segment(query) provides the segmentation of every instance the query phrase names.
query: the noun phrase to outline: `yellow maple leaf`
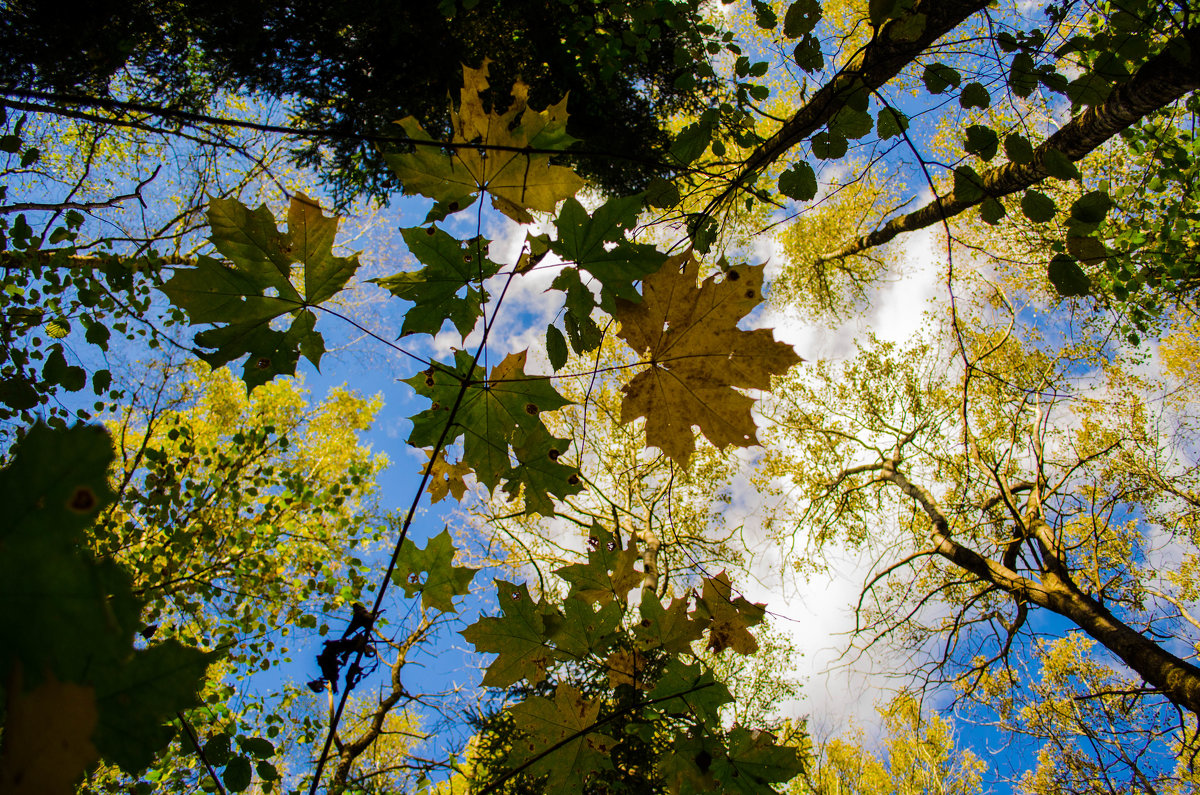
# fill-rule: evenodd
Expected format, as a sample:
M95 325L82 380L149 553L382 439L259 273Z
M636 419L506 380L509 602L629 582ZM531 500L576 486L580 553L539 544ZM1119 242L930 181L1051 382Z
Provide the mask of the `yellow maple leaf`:
M463 477L472 471L470 467L461 461L453 464L447 463L444 449L428 463L430 482L428 488L432 503L436 503L445 498L448 494L452 494L455 500L462 501L467 487ZM432 458L432 450L425 453Z
M696 425L715 446L750 446L758 443L751 411L754 400L733 388L769 390L771 378L801 361L789 345L776 341L770 329L748 331L737 328L737 323L761 302L764 265L725 267L723 274L711 276L697 286L699 262L691 250L668 260L659 272L645 279L641 304L618 300L615 315L621 326L619 336L638 352L649 355L649 366L624 386L620 420L624 423L645 416L647 445L657 447L681 465L685 466L696 446L691 428Z
M528 87L519 81L512 88L513 102L503 114L485 111L480 94L487 89L488 60L478 70L464 66L464 81L459 108L451 116L453 149L418 144L411 153L385 155L385 159L400 178L406 193L418 193L444 203L455 202L464 207L477 192L488 192L495 207L521 224L534 221L529 211L551 212L558 202L577 193L585 182L569 168L550 164L550 155L529 150L562 149L575 140L566 135L566 99L540 112L527 107ZM410 116L398 122L409 139L434 141L415 118Z
M622 684L627 684L642 690L647 690L651 689L646 677L647 662L644 656L638 651L618 650L609 655L605 663L608 674L609 688L615 688Z

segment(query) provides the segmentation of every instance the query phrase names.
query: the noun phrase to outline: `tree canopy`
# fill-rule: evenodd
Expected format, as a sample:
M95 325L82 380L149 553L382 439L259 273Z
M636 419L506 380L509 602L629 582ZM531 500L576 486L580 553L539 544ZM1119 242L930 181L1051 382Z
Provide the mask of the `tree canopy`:
M94 24L65 24L42 4L10 3L0 24L4 178L0 193L0 389L12 523L0 538L6 594L0 618L0 792L106 790L594 792L825 791L853 778L862 792L975 787L986 772L929 709L946 702L1040 751L1009 783L1019 791L1182 791L1193 780L1200 694L1195 400L1197 193L1193 177L1200 32L1191 3L1021 6L957 0L514 3L445 0L441 3L93 5ZM891 738L876 755L855 739L822 745L781 702L795 693L786 617L748 595L765 573L787 581L822 567L832 549L852 549L872 561L856 607L852 649L903 651L905 693L885 715ZM407 484L385 498L374 484L384 465L360 440L379 404L344 389L311 406L293 380L361 344L395 358L394 399L409 401ZM797 323L871 316L893 277L934 272L932 308L910 340L858 328L857 353L825 360L791 345ZM445 654L452 631L485 659L470 722L457 685L416 676L425 658ZM313 678L258 691L251 683L287 662L289 635L311 629ZM463 508L439 530L419 531L427 498ZM403 207L397 239L394 218L346 238L388 199Z

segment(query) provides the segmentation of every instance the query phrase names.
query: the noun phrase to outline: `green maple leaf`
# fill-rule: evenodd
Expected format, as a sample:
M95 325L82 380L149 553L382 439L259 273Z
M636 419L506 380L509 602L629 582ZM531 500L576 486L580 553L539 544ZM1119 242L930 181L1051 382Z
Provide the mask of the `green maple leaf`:
M553 638L556 647L563 653L579 661L593 655L602 655L610 648L623 615L622 606L612 601L593 611L590 602L576 598L568 598L564 603L564 617Z
M556 438L542 427L529 430L517 430L511 446L518 463L504 475L505 483L504 489L511 500L523 495L526 514L537 513L546 516L554 515L554 503L551 496L563 499L582 490L577 468L560 463L562 454L568 449L571 440L564 438Z
M406 596L411 597L420 592L424 608L435 608L443 612L452 613L457 612L452 600L454 596L468 595L471 581L479 569L454 565L455 548L447 528L439 534L429 539L424 549L419 549L413 541L406 539L392 575L393 581L405 590Z
M459 241L437 227L416 227L400 230L410 251L425 267L418 271L400 273L371 281L383 287L396 296L416 304L405 315L400 336L416 333L437 334L448 319L462 336L469 334L482 314L482 305L487 296L478 285L498 272L500 266L488 259L486 240L482 237L466 241Z
M776 791L768 785L775 782L788 782L802 771L803 765L797 748L776 745L770 733L765 731L752 731L746 728L734 727L726 739L726 753L716 756L713 765L713 776L724 785L723 791L751 795Z
M668 652L682 654L691 654L691 643L701 637L708 622L695 620L688 614L688 600L684 598L674 598L668 607L664 607L655 594L643 591L640 611L641 621L633 629L643 648L660 648Z
M170 641L142 650L134 650L134 638L141 625L143 602L134 595L130 575L110 560L94 560L86 551L85 530L113 498L106 475L114 453L106 431L94 425L56 431L36 424L14 448L12 458L0 474L0 496L8 510L0 535L0 682L21 681L36 702L59 691L71 693L71 709L94 716L95 726L89 738L102 757L137 775L169 741L172 733L163 726L177 712L199 703L198 692L212 655ZM31 727L43 747L66 743L69 724ZM63 773L67 780L84 774L83 766ZM4 737L6 744L22 745L16 735ZM80 685L64 691L54 682ZM72 764L85 765L87 759L78 756Z
M610 199L590 216L575 198L565 201L556 220L557 238L550 246L565 262L573 262L596 277L602 284L600 307L612 314L617 298L635 302L640 301L640 296L634 286L635 282L659 270L667 259L667 255L657 250L653 245L634 243L625 239L624 232L634 225L641 207L641 196Z
M550 212L561 199L574 195L585 182L567 167L551 165L549 155L529 153L528 149L564 149L575 141L566 134L566 100L540 112L526 106L527 87L518 81L512 89L513 102L505 113L486 112L480 94L488 89L487 76L488 62L478 70L464 66L464 84L458 109L451 112L452 144L474 144L445 150L440 146L416 145L412 153L384 155L387 162L403 183L405 192L428 196L443 206L465 207L476 193L487 192L494 206L519 223L533 222L529 210ZM418 121L411 116L399 122L406 136L416 140L434 142Z
M511 708L515 728L527 734L527 739L514 741L509 760L514 765L528 764L527 769L532 775L547 775L546 791L581 792L589 774L612 767L608 752L617 744L611 737L592 731L598 717L601 704L600 699L588 699L570 685L563 683L556 688L554 699L532 697Z
M535 604L530 596L526 585L517 586L501 580L495 580L503 617L484 617L460 632L480 653L494 653L499 656L488 667L482 680L483 685L493 687L507 687L524 678L535 684L545 679L548 666L561 656L548 643L544 606Z
M699 662L688 664L676 657L667 663L654 688L648 696L652 703L646 708L654 712L669 714L691 714L712 726L720 726L719 708L734 700L726 686L717 679L710 670L706 670Z
M418 393L430 399L435 406L411 417L414 427L408 443L418 447L434 447L448 421L452 423L443 443L448 445L463 436L463 462L474 472L477 480L493 491L511 467L509 448L518 431L549 434L539 416L541 412L561 408L569 403L554 388L548 378L524 374L527 351L510 354L492 369L490 378L484 379L482 367L472 366L473 357L467 352L457 351L455 368L437 365L406 380ZM449 411L466 385L465 392L452 417Z
M640 560L635 538L631 535L628 546L623 550L610 532L600 524L593 524L588 539L589 550L587 563L574 564L557 569L554 573L571 584L570 597L590 602L606 604L614 600L622 604L630 591L642 583L643 573L634 569L634 564Z
M300 193L291 199L287 233L280 232L265 205L252 210L233 199L211 199L208 214L212 243L228 262L201 256L193 267L178 268L162 288L174 305L186 311L192 324L214 324L216 328L197 333L195 341L204 351L200 356L216 367L248 355L242 379L252 388L282 374L293 374L301 353L317 367L325 350L322 336L315 330L316 316L310 309L338 294L358 268L357 258L336 257L331 254L338 220L324 215L317 204ZM276 320L291 316L292 321L286 331L271 327Z

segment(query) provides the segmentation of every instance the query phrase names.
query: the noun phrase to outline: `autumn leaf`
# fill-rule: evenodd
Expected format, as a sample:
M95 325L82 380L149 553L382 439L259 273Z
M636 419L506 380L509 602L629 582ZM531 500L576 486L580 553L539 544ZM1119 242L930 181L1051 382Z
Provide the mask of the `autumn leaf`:
M433 504L443 500L449 493L456 500L461 501L465 495L466 489L465 476L471 472L470 467L460 461L453 464L447 462L444 448L427 464L430 477L428 489ZM432 458L432 450L426 450L427 455Z
M610 688L615 688L622 684L629 685L642 690L648 690L647 677L647 662L643 654L635 650L618 650L609 655L605 662L605 667L608 672L608 682Z
M334 257L332 250L338 219L325 216L314 201L299 193L291 198L287 233L277 230L273 215L265 205L252 210L234 199L211 199L207 216L212 231L211 242L227 261L201 256L193 267L177 268L161 289L175 305L185 310L192 324L213 324L217 327L200 332L194 337L202 358L215 368L248 355L242 378L252 389L282 374L293 374L301 354L318 367L325 349L322 335L315 331L316 316L310 309L337 294L360 266L356 257ZM293 317L286 331L272 327L277 318Z
M644 590L642 597L640 614L642 620L633 628L642 648L651 649L660 648L666 652L678 654L691 654L691 643L701 637L708 622L693 620L688 611L688 600L684 598L673 598L668 607L664 607L655 594Z
M645 279L642 302L617 301L616 318L621 324L619 335L637 352L649 355L649 366L623 387L621 422L646 417L646 444L657 447L678 463L685 466L696 446L691 428L696 425L716 447L757 445L756 430L751 411L754 400L734 388L769 390L771 377L782 373L801 360L788 344L775 341L771 329L745 331L736 324L762 301L763 266L733 266L697 285L699 262L691 251L669 259L659 272Z
M599 524L594 524L590 531L588 542L589 550L587 563L572 564L555 570L555 574L571 584L570 597L605 604L614 600L623 603L630 591L641 584L644 574L633 567L641 558L636 546L636 538L631 535L627 546L624 550L610 532Z
M510 762L514 764L528 764L529 773L548 776L545 790L557 792L583 792L585 779L591 773L612 767L607 753L617 742L610 737L591 731L599 715L601 700L585 698L580 692L565 682L556 687L554 700L533 696L510 709L516 728L528 734L527 740L515 742Z
M747 628L760 623L765 613L764 605L751 603L743 597L733 598L731 584L727 573L723 571L714 577L704 579L703 592L692 615L696 619L708 620L709 648L718 654L727 648L744 655L754 654L759 644Z
M529 211L552 212L558 202L579 192L585 182L567 167L551 165L549 155L520 151L531 149L564 149L575 141L566 134L566 99L543 111L535 111L527 106L528 87L519 81L512 88L513 102L503 114L485 111L480 94L488 89L488 60L478 70L463 66L464 81L459 108L451 113L453 144L475 144L450 148L418 144L411 153L385 155L385 159L403 183L405 192L434 198L440 205L467 206L477 192L488 192L495 207L520 224L534 221ZM406 136L419 141L434 141L414 117L409 116L399 122Z

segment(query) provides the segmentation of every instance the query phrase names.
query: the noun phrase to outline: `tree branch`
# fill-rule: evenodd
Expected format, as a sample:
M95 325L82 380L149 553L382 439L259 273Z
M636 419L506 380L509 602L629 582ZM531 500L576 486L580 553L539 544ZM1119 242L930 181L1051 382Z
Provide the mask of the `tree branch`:
M989 170L982 175L982 195L968 200L950 193L911 213L895 218L877 230L847 243L836 251L818 258L818 264L839 260L885 244L901 234L925 228L955 216L991 197L997 198L1017 192L1041 182L1049 175L1045 165L1047 152L1054 148L1073 161L1081 160L1111 138L1147 115L1163 108L1200 87L1200 69L1179 64L1168 47L1144 64L1130 80L1115 88L1104 103L1083 111L1034 150L1034 159L1026 164L1009 163ZM1193 53L1200 52L1200 26L1191 28L1171 43L1187 45Z
M814 133L844 107L847 98L862 90L875 90L889 81L935 41L987 6L986 0L918 0L913 8L901 18L888 20L858 54L828 83L819 90L773 135L754 149L740 166L730 185L709 203L703 214L710 215L739 189L754 179L760 171L782 157L793 147ZM904 40L894 35L898 29L916 15L924 15L926 19L922 34L911 40Z

